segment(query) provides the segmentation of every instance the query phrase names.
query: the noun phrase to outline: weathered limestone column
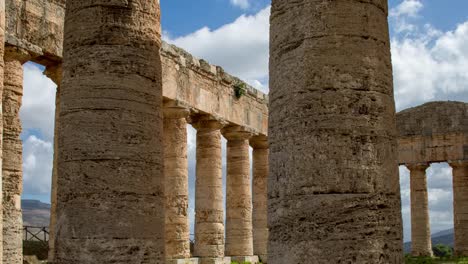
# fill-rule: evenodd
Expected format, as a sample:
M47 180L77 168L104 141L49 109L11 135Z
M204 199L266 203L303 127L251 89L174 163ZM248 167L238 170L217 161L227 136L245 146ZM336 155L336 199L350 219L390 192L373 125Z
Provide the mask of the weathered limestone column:
M253 216L253 243L254 255L259 256L262 263L267 263L268 226L267 219L267 185L269 165L268 160L269 156L268 141L266 136L256 136L251 138L250 144L253 148Z
M269 117L270 170L268 190L268 220L270 229L268 251L268 264L301 263L403 263L401 209L396 144L396 129L389 33L387 20L388 5L386 0L350 1L299 0L295 1L273 0L271 9L270 54L270 97Z
M164 107L164 162L166 209L165 221L166 247L166 258L169 260L186 259L190 258L190 231L188 213L188 197L189 193L188 186L188 171L187 148L187 118L190 112L187 108L170 105Z
M53 263L58 264L79 263L83 264L132 263L165 263L164 248L164 221L163 126L160 48L161 44L160 13L159 1L146 0L118 1L99 0L91 1L67 1L65 24L63 78L60 90L60 114L58 118L57 189L57 217L55 249Z
M22 235L23 224L21 206L21 199L23 178L22 163L22 143L20 136L22 129L19 113L22 101L23 89L23 65L29 58L28 53L14 47L7 46L5 49L4 60L5 64L4 73L4 88L2 98L3 124L3 161L2 165L3 183L2 189L3 193L3 263L8 264L22 264L23 260Z
M450 166L452 167L453 171L453 186L454 208L454 252L456 256L468 256L468 161L456 161L454 162L450 162Z
M44 72L44 74L52 80L57 86L56 90L55 111L54 136L54 149L53 166L51 186L51 208L50 213L49 236L49 245L48 260L51 264L54 258L56 231L56 218L57 196L57 177L58 179L57 170L58 138L58 117L60 114L60 87L63 73L62 68L62 64L55 65L47 66Z
M410 178L411 216L412 246L411 254L414 256L433 256L432 248L429 213L428 202L428 192L427 185L426 170L430 165L426 163L420 164L408 164L406 165L410 172Z
M252 210L252 191L250 171L249 144L249 140L252 135L251 133L238 126L231 126L223 129L223 134L227 141L227 168L226 191L226 232L225 255L232 257L234 261L242 262L251 260L244 258L253 256Z
M0 0L0 43L5 43L5 0ZM0 98L4 97L3 96L3 92L4 70L4 45L0 45ZM0 264L4 263L3 262L3 232L0 232ZM3 116L2 107L0 107L0 139L3 137ZM2 167L3 156L2 152L3 144L2 140L0 140L0 163L0 167ZM3 210L0 210L0 230L3 230ZM4 189L2 186L3 178L2 173L0 170L0 190ZM0 205L3 204L3 192L0 192ZM0 100L0 104L2 103Z
M206 117L202 117L192 123L193 127L197 130L196 169L195 220L195 256L200 258L200 264L214 264L223 263L224 251L224 235L225 231L224 226L223 186L222 175L221 129L223 125L219 121Z

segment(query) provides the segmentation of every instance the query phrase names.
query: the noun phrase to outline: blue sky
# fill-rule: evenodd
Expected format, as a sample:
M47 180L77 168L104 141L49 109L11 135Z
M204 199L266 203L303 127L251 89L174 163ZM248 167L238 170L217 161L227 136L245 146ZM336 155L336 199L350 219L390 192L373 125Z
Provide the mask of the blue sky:
M430 101L441 100L454 100L468 102L468 0L390 0L390 23L396 106L400 110ZM269 0L161 0L163 37L167 41L182 47L196 56L223 67L226 71L239 77L266 93L268 92L268 62ZM24 131L22 136L23 142L24 198L31 198L49 202L51 172L52 168L55 85L42 74L43 68L35 64L27 63L24 67L24 95L21 116ZM428 171L429 198L432 229L435 232L453 227L451 169L445 164L434 164ZM402 208L406 241L410 238L409 177L407 169L401 166ZM195 131L189 127L189 134L190 212L193 219L194 207Z

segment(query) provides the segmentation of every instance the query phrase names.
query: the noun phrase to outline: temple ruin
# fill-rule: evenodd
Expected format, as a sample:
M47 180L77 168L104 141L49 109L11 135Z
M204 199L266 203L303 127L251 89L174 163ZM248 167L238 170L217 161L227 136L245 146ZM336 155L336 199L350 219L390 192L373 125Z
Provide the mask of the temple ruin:
M397 162L411 169L414 255L431 255L425 170L430 162L449 161L454 170L456 253L468 256L468 223L466 179L468 175L468 130L467 103L433 103L399 113L395 122L387 17L387 1L341 1L325 7L314 0L292 2L276 0L272 4L271 98L223 70L176 47L161 41L159 1L69 1L66 17L64 0L0 0L0 37L6 42L0 51L0 85L3 99L2 132L3 217L0 238L0 264L22 264L21 206L22 160L21 126L18 115L21 104L23 62L32 61L47 67L44 73L57 84L49 257L50 263L192 263L211 264L249 261L253 263L336 263L341 260L363 263L402 263L402 233ZM197 130L196 161L195 239L194 252L189 249L187 127L189 123ZM227 138L227 170L226 205L223 201L221 137ZM253 148L251 173L249 146Z

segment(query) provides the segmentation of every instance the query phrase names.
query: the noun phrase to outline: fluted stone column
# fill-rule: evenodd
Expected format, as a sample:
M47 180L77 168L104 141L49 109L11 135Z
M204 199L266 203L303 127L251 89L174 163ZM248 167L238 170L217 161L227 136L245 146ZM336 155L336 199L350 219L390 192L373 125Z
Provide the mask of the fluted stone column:
M227 141L227 160L226 199L226 234L225 255L233 258L233 260L241 262L249 261L243 258L253 255L252 213L252 191L250 171L249 144L249 140L252 134L237 126L232 126L223 129L223 134Z
M426 174L426 170L430 165L426 163L421 164L408 164L407 167L410 171L410 181L411 213L412 249L411 254L414 256L433 256L432 248L429 213L428 202L428 194Z
M253 191L253 243L254 255L258 255L262 263L267 263L268 226L267 219L267 185L269 165L268 161L269 155L268 142L266 136L256 136L250 139L250 143L253 148Z
M184 259L190 258L190 231L188 213L188 171L187 148L187 118L190 112L187 108L172 106L168 106L164 108L164 158L165 190L166 203L165 228L166 240L165 244L166 248L166 258L169 260Z
M63 73L62 68L62 64L47 66L44 72L44 74L52 80L57 86L56 90L55 111L54 134L54 145L53 166L51 186L51 206L50 213L49 236L49 247L48 256L49 264L53 262L55 249L56 229L56 222L57 192L57 180L58 176L57 173L58 135L57 131L58 125L58 117L60 114L60 87Z
M159 1L148 0L116 1L101 0L89 1L68 1L65 17L63 80L60 89L60 114L58 118L57 191L57 216L55 249L53 262L57 264L160 263L165 263L164 248L164 220L163 127L160 46L160 12Z
M271 9L270 52L270 97L269 117L270 169L268 192L268 220L270 229L268 251L268 264L301 263L338 263L348 261L354 263L403 263L402 224L396 142L396 129L389 33L387 20L388 4L386 0L350 1L299 0L295 1L273 0Z
M5 43L5 0L0 0L0 43ZM4 70L4 45L0 45L0 98L4 97L3 96L3 92ZM0 264L4 263L3 262L3 232L0 232ZM2 107L0 107L0 138L4 137L3 136L3 116ZM3 154L2 150L3 146L2 140L0 140L0 167L2 167ZM0 230L3 230L3 213L0 209ZM2 184L3 178L2 173L0 170L0 190L2 190ZM3 193L4 192L0 191L0 204L3 204ZM2 103L0 99L0 104Z
M453 177L454 217L454 252L456 256L468 256L468 161L456 161L454 162L450 162L450 166L452 167L453 171Z
M197 131L196 168L196 180L195 209L196 213L195 218L195 256L200 258L200 264L214 264L223 263L224 251L224 235L225 231L224 226L223 186L222 175L221 129L223 124L207 117L203 117L192 124Z
M21 199L23 178L22 163L22 143L20 136L22 129L19 113L22 101L23 91L23 63L27 61L29 57L25 51L13 47L7 46L5 49L4 60L5 64L4 73L4 87L2 99L3 123L3 162L2 166L3 182L2 188L3 192L3 263L8 264L23 264L22 232L23 226L21 206Z

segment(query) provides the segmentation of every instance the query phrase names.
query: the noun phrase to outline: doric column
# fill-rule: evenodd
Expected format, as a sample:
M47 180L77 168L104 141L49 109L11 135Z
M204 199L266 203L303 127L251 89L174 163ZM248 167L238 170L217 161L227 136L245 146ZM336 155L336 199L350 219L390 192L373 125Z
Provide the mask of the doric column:
M196 180L195 209L196 213L195 218L195 256L200 258L200 264L213 264L221 263L224 253L224 217L222 167L221 136L221 132L222 124L218 121L203 116L192 124L197 131L196 168Z
M4 70L4 54L5 32L5 0L0 0L0 59L0 99L3 95ZM0 264L4 263L3 262L3 232L0 232ZM3 137L3 120L2 107L0 107L0 138ZM2 149L3 147L2 140L0 140L0 167L2 167L2 158L3 160ZM0 230L3 230L3 213L0 209ZM3 204L3 195L1 190L0 193L0 204ZM0 170L0 186L2 186L2 173ZM0 103L1 105L1 99Z
M413 256L433 256L432 249L428 202L428 192L427 185L426 170L430 165L426 163L421 163L419 164L408 164L406 165L410 172L410 182L411 212L412 250L411 252Z
M263 136L256 136L251 138L250 143L253 148L253 191L253 241L254 255L258 255L263 263L267 263L268 226L267 223L267 185L269 166L269 153L267 137Z
M253 255L252 213L252 195L250 170L249 147L249 140L252 135L251 133L238 126L231 126L223 129L223 134L227 141L227 160L226 197L226 233L225 256L235 257L233 260L243 262L248 260L238 259L244 257Z
M187 148L187 118L190 112L188 108L180 107L173 105L167 105L164 109L164 166L165 188L166 207L165 222L166 257L168 260L185 259L190 258L190 233L188 213L188 171Z
M381 263L394 264L403 262L401 203L397 159L396 124L388 20L388 0L351 1L347 0L326 1L322 0L272 0L270 23L270 67L269 122L270 170L268 189L268 217L269 229L268 264L303 263L339 263L345 261L356 263Z
M22 101L23 89L23 65L29 58L28 52L13 47L7 46L5 49L4 59L5 63L4 74L4 87L2 99L3 121L3 162L2 166L3 182L2 188L3 192L3 264L22 264L23 260L22 235L23 224L21 206L21 199L23 178L22 163L22 143L20 136L22 129L19 113Z
M62 70L62 64L55 65L50 65L45 68L44 74L52 80L57 86L56 90L55 111L54 134L54 145L53 166L51 186L51 208L50 213L49 236L49 247L48 258L50 264L53 260L54 259L56 231L56 218L57 196L57 161L58 147L57 149L58 141L58 135L57 131L58 125L58 117L60 114L60 86L62 78L63 71Z
M453 194L454 200L453 204L454 210L454 252L456 256L468 256L468 160L466 161L460 161L450 162L450 166L452 167L453 171Z
M159 1L149 0L117 1L96 0L92 1L67 1L67 11L65 15L63 78L60 89L60 114L58 118L56 239L53 264L86 263L106 264L113 263L165 263L164 248L164 204L162 88L160 50L161 45L160 10Z

